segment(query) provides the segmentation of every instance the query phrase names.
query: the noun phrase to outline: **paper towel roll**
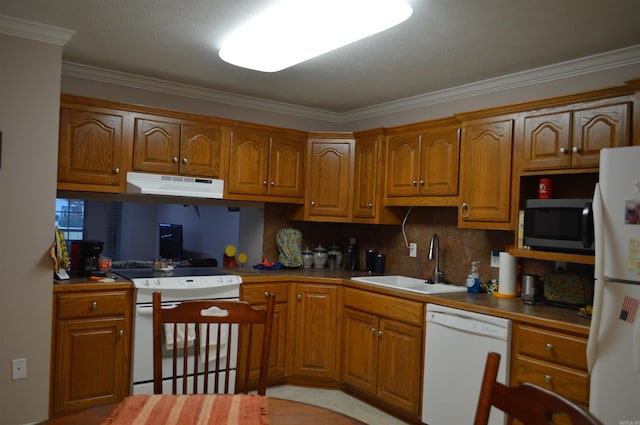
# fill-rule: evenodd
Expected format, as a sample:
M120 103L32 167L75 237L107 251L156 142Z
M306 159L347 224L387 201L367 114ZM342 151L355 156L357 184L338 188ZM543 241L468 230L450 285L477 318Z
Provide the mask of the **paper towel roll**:
M500 294L516 296L517 271L517 258L506 252L500 252L499 257L499 289L498 291Z

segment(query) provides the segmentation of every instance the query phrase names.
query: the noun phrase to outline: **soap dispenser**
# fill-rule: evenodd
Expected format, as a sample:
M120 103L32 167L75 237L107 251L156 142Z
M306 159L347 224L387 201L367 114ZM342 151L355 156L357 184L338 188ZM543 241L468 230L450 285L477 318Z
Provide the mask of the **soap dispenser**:
M480 284L478 268L479 261L471 261L471 268L465 282L466 283L467 291L470 293L479 293Z

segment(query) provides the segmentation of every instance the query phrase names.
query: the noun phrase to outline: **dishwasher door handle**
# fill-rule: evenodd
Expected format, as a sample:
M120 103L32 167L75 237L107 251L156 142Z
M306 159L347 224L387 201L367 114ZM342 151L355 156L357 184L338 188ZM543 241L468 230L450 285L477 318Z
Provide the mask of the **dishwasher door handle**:
M436 324L461 331L485 336L503 340L507 340L509 337L509 329L502 327L473 318L452 314L433 312L427 312L427 329L429 324Z

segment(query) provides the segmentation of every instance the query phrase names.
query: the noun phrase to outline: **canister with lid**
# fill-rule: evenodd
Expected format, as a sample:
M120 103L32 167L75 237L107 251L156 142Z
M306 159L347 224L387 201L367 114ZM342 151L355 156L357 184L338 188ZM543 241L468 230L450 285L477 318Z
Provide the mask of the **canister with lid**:
M314 248L313 252L314 266L316 268L321 268L325 267L327 260L328 255L327 254L327 249L323 247L319 244L318 247Z

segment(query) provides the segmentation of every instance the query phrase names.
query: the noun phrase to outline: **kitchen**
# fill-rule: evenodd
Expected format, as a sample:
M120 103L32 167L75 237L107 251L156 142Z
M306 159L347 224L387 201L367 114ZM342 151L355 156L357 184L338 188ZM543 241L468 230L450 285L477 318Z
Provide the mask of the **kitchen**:
M52 216L56 194L56 172L58 108L61 91L126 102L150 104L171 109L206 112L214 116L225 108L219 105L208 105L204 102L172 95L162 95L137 88L129 88L74 76L61 60L62 46L55 43L45 44L13 35L2 34L0 38L0 49L7 60L0 72L3 99L13 99L2 103L1 125L4 139L0 172L3 198L12 200L4 203L3 216L9 224L2 242L3 295L2 310L4 339L12 342L3 349L1 363L9 366L11 358L28 357L29 379L12 382L7 371L2 386L1 408L9 422L22 423L46 418L48 406L51 320L51 262L45 255L51 243ZM431 263L426 260L426 247L433 231L441 235L444 271L452 274L452 279L466 275L467 261L461 266L448 252L454 252L457 246L476 246L472 244L459 244L460 237L478 238L482 247L477 250L482 254L512 242L512 236L491 232L456 229L456 209L417 208L411 213L407 228L420 247L417 259L409 259L405 249L398 226L351 226L339 224L294 223L311 243L345 242L346 237L355 236L362 247L371 246L390 255L398 255L395 266L389 257L388 269L401 274L414 275L417 267L426 276L431 273ZM640 75L637 62L622 67L566 80L561 89L552 83L541 85L527 91L521 88L503 91L498 101L492 94L435 106L421 116L436 117L448 108L462 111L518 102L522 99L539 99L567 92L574 93L617 85ZM260 112L239 108L238 119L250 120L257 115L274 124L303 129L322 127L328 131L336 130L336 124L322 124L316 120L285 118L280 114ZM273 235L276 229L290 224L283 219L278 206L265 206L264 234ZM275 246L264 236L264 254L271 258L275 257ZM334 237L325 238L324 232L330 229ZM365 128L376 127L365 122L357 124ZM379 240L394 241L381 246ZM8 325L22 322L18 329ZM33 120L37 120L39 126L32 126ZM382 120L377 125L390 125ZM409 116L407 122L418 121Z

